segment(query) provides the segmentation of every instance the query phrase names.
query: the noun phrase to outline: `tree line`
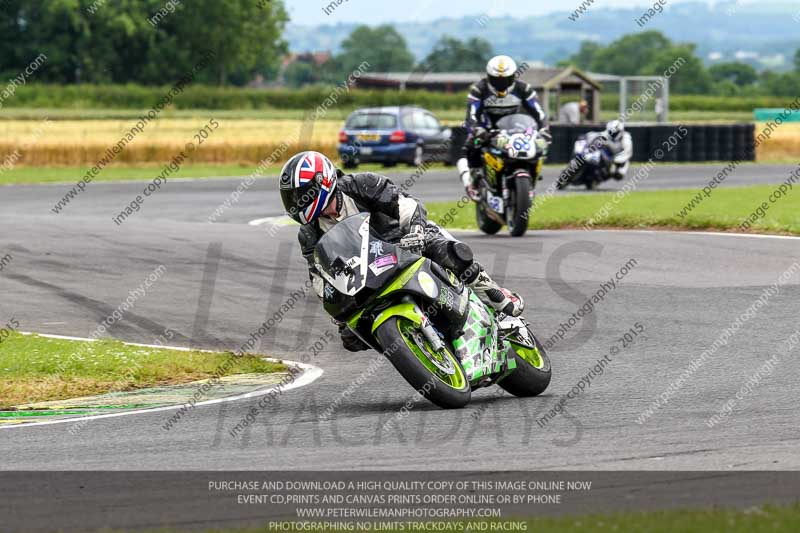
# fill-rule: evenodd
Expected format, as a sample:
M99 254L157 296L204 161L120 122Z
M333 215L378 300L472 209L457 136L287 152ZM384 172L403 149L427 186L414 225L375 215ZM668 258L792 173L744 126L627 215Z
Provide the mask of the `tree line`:
M334 83L343 79L365 60L370 66L372 72L466 72L483 71L488 60L494 53L491 43L481 38L472 38L465 41L449 36L443 36L435 45L431 51L421 62L417 63L404 38L392 25L383 25L372 27L362 25L355 28L341 43L339 53L319 67L306 62L293 62L286 70L284 74L285 81L291 86L300 86L313 83Z
M757 71L752 65L740 62L724 62L707 67L698 55L694 44L674 42L658 31L648 31L624 36L606 45L591 41L582 42L578 52L560 62L560 66L574 65L584 70L624 76L646 75L661 76L681 57L680 68L670 78L670 89L675 93L723 96L795 96L800 94L800 48L794 53L794 71L788 72ZM375 72L399 71L438 72L482 72L488 59L503 50L495 50L491 43L480 38L473 38L463 41L451 36L443 36L423 60L416 63L403 38L390 24L376 27L358 26L342 43L340 53L320 67L298 62L290 65L285 74L286 81L293 86L340 80L366 57Z
M36 56L44 54L48 60L36 74L35 82L68 84L83 83L166 85L188 73L196 62L210 52L215 56L212 63L196 76L199 83L223 85L242 85L258 74L273 78L288 47L281 37L288 18L282 1L228 0L3 0L0 9L0 75L7 79L24 70Z
M199 58L212 51L214 61L196 77L199 84L243 86L260 74L266 80L279 79L291 86L339 82L365 61L373 72L398 71L438 72L457 71L482 71L491 55L504 52L482 38L461 39L444 35L422 61L416 61L403 36L391 25L357 27L343 40L337 52L322 66L298 60L285 67L280 66L289 49L282 36L289 17L281 0L0 0L0 79L14 79L38 57L48 58L37 70L33 82L64 83L167 85L190 71ZM707 67L696 53L695 44L674 42L656 30L624 36L606 45L588 41L581 43L579 51L559 64L573 64L585 70L620 75L661 75L680 57L682 66L671 78L671 90L677 93L728 96L795 96L800 93L800 49L794 53L794 72L759 71L744 62L726 62Z
M767 70L759 72L749 64L738 62L725 62L706 67L703 61L696 54L696 45L689 43L675 43L658 31L648 31L624 36L606 45L590 41L583 41L578 52L562 62L561 65L572 64L586 70L618 75L662 75L679 58L683 58L681 67L670 79L671 91L684 94L700 94L722 96L797 96L800 92L800 48L794 54L794 71L778 73Z

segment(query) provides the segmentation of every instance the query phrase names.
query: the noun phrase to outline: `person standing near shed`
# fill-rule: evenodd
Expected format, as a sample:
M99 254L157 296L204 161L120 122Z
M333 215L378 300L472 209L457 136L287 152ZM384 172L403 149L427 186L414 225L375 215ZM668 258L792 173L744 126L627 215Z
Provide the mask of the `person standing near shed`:
M588 111L588 104L584 99L579 102L570 102L563 105L559 111L559 123L566 124L580 124L586 116Z

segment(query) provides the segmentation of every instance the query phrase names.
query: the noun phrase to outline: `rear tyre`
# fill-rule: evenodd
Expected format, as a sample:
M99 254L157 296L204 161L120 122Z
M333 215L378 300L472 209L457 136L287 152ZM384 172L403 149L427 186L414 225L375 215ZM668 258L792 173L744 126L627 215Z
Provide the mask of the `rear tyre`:
M468 404L471 398L471 388L467 377L459 361L450 347L446 346L443 354L435 354L431 346L414 323L404 317L392 317L378 327L375 334L379 344L383 347L389 360L395 368L414 389L437 406L448 409L462 408Z
M514 179L514 187L510 189L509 208L507 219L510 234L514 237L518 237L524 235L527 230L530 206L530 191L531 183L530 179L520 178Z
M502 224L489 217L489 216L486 210L487 208L484 204L480 202L476 204L476 220L480 230L489 235L494 235L502 228Z
M499 386L511 394L518 397L529 397L538 396L546 390L551 380L551 367L549 358L539 340L533 335L536 348L532 349L511 342L511 348L508 355L516 361L516 368L511 374L500 381Z

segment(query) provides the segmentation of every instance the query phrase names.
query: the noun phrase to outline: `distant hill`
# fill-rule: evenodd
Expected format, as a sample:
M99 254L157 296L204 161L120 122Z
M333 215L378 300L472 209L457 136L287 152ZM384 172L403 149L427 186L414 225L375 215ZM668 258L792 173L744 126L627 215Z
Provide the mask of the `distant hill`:
M790 66L795 49L800 47L800 2L768 2L738 5L734 2L720 2L712 10L707 4L691 2L669 5L641 29L635 21L644 14L644 8L610 8L591 7L574 22L569 17L572 12L564 11L541 16L515 19L509 18L468 17L421 22L396 24L397 29L406 37L410 49L418 59L423 58L442 34L461 38L482 37L493 43L496 50L520 58L552 64L574 53L583 39L606 43L625 34L652 29L661 31L674 41L696 43L701 56L709 64L719 61L738 60L749 63L760 69L784 70ZM335 50L357 24L324 25L313 28L291 24L287 29L286 38L293 52L313 50Z

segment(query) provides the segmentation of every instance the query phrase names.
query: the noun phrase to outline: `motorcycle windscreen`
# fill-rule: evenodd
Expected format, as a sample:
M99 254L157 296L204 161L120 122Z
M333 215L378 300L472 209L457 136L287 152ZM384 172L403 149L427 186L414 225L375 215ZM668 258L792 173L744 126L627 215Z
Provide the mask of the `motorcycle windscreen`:
M369 242L370 214L360 213L342 220L324 234L315 246L314 257L315 266L323 278L339 292L351 296L363 289L367 280L367 273Z
M504 130L510 133L515 132L524 132L531 128L536 131L537 127L537 123L532 117L526 114L516 113L517 114L508 115L501 118L496 125L497 129Z

